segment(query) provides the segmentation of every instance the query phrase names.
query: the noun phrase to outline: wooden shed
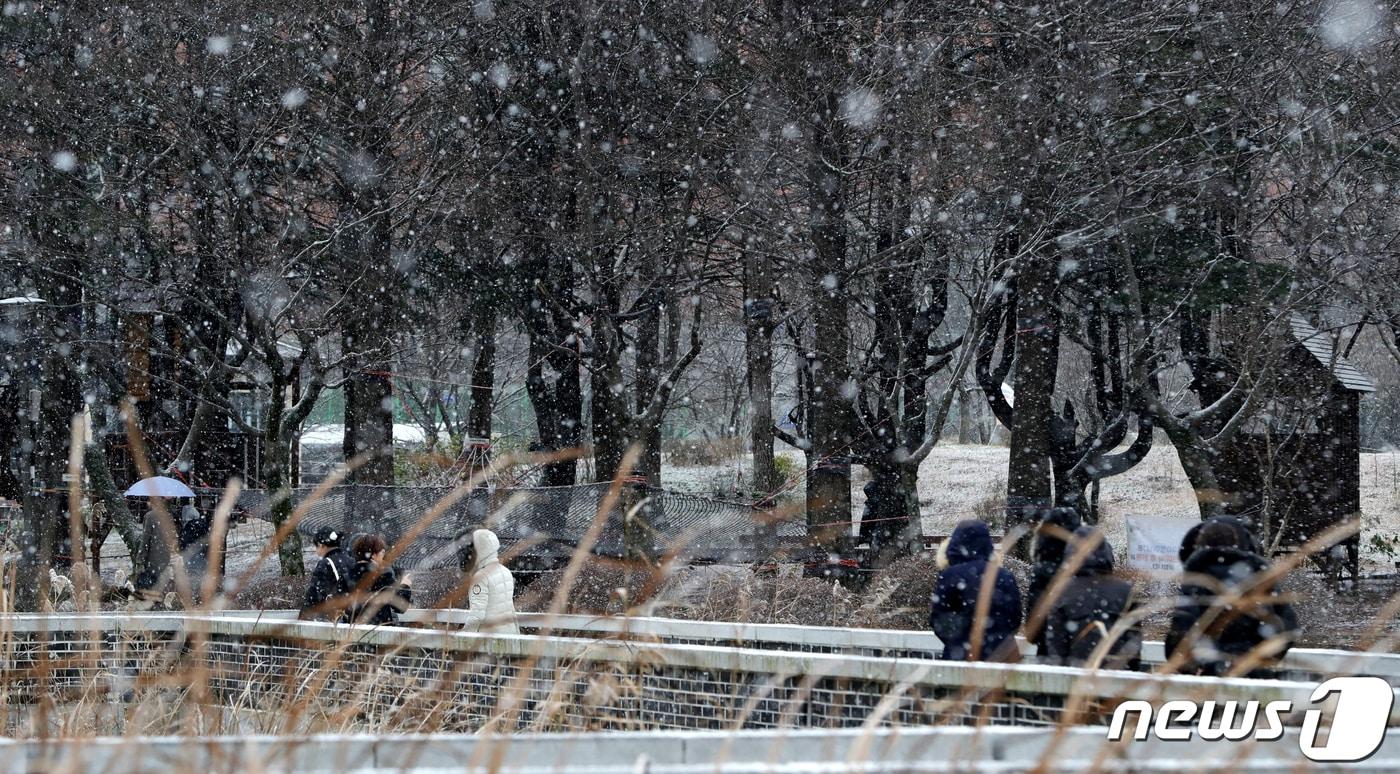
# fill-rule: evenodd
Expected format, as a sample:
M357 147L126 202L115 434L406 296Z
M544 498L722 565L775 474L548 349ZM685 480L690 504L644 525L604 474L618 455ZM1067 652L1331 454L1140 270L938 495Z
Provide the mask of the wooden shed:
M1294 314L1289 321L1290 342L1283 365L1284 385L1248 432L1242 433L1220 463L1222 484L1238 512L1255 520L1275 552L1295 549L1337 524L1361 518L1359 416L1361 396L1377 391L1374 381L1337 352L1331 337L1319 331L1300 315ZM1353 575L1357 570L1359 534L1344 541L1345 558Z

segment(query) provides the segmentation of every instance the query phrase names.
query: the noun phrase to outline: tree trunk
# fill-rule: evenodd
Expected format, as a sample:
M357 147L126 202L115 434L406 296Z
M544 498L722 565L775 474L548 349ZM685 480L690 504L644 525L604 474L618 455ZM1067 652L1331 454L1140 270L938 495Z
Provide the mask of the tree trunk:
M191 474L204 432L209 423L219 412L216 405L201 398L198 402L183 441L174 459L166 466L165 473L182 475L188 481L193 481ZM223 482L209 482L217 485Z
M1056 378L1059 336L1055 303L1057 269L1055 260L1044 256L1029 256L1017 276L1016 318L1016 355L1010 455L1008 469L1007 502L1008 528L1031 521L1036 510L1050 506L1052 501L1051 435L1053 416L1052 402Z
M971 389L959 384L958 390L959 410L958 445L967 445L973 443L973 415L971 402L968 398Z
M496 315L494 309L488 308L479 314L476 329L476 354L472 372L471 403L468 419L468 435L474 438L489 440L492 432L496 347Z
M807 492L807 516L810 536L818 543L834 549L851 519L851 473L850 466L851 404L848 355L849 343L848 295L844 287L846 268L844 142L839 114L839 95L829 91L825 96L822 113L813 123L812 157L807 172L810 201L811 237L815 253L809 270L813 303L815 361L809 435L810 446Z
M538 449L542 452L553 452L578 448L582 401L578 359L570 356L571 365L560 371L552 382L545 373L546 358L555 363L564 359L541 354L550 346L532 333L530 344L530 364L527 370L527 390L534 410L539 438ZM541 485L548 486L571 486L576 483L578 459L572 457L544 464Z
M284 411L281 401L280 385L274 383L274 398L269 403L263 426L263 472L268 494L272 501L270 516L274 529L280 529L291 517L295 508L290 479L290 434L284 426ZM300 534L294 530L277 546L281 575L286 576L299 576L305 574Z
M341 217L338 254L345 266L355 267L356 273L345 307L343 351L350 354L345 363L344 455L347 461L361 454L369 455L363 464L349 472L346 480L352 484L388 486L394 484L392 358L394 331L400 329L403 277L395 268L391 258L397 245L391 203L394 197L389 184L396 164L392 125L395 106L391 80L383 74L393 66L387 55L392 47L394 12L385 0L374 0L363 5L364 57L344 60L350 70L334 103L346 125L355 128L351 135L356 149L377 173L368 176L347 171L339 178ZM378 504L365 504L367 513L380 513Z
M1180 431L1173 424L1166 424L1165 429L1177 452L1179 460L1197 501L1201 518L1205 519L1218 515L1226 515L1229 511L1229 498L1222 488L1215 470L1215 454L1200 443L1193 433Z
M108 518L114 526L133 559L133 576L145 568L135 565L139 558L140 536L126 502L117 489L113 480L105 451L100 440L95 440L86 447L84 455L85 467L94 495L104 505Z
M610 322L594 329L604 331L595 335L595 347L592 371L590 419L591 423L596 481L610 481L617 475L631 435L631 414L622 389L622 375L618 343Z
M42 337L39 345L45 350L31 355L40 363L39 379L29 386L37 392L23 396L26 408L25 424L31 449L24 473L33 470L34 480L26 483L24 503L25 525L20 540L19 579L16 584L15 610L34 611L49 599L49 573L59 542L68 535L67 488L62 479L67 470L73 415L82 413L84 406L76 361L82 350L78 343L82 334L81 295L75 282L64 281L40 288L43 297L51 302L32 321ZM64 265L55 267L61 275L76 276L76 266Z
M872 478L866 489L867 499L859 530L861 540L869 543L878 565L883 566L893 557L904 553L915 533L914 529L919 512L917 489L918 464L898 461L891 455L868 465Z
M347 462L361 455L367 455L364 463L350 472L347 479L352 484L390 485L394 484L393 457L393 394L391 382L383 364L357 359L354 372L346 381L344 390L345 400L344 418L345 428L343 453ZM270 398L275 402L283 401L285 397L279 391Z
M635 417L643 417L663 378L661 371L663 360L661 328L662 324L661 294L652 292L638 320L635 343L636 354ZM661 487L661 436L662 422L659 416L655 421L635 428L641 446L637 474L645 477L649 486ZM654 272L644 280L655 283Z
M754 495L765 502L778 488L774 448L772 397L773 358L772 353L773 318L776 313L770 260L766 254L756 250L745 253L745 338L748 392L750 408L750 439L753 462L752 490Z

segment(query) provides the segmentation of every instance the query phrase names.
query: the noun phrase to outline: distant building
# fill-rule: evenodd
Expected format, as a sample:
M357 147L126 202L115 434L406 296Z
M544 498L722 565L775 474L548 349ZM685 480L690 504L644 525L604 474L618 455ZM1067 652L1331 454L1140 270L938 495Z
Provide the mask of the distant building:
M1331 337L1318 330L1299 314L1289 319L1290 340L1280 372L1284 377L1277 395L1216 463L1222 487L1235 510L1256 520L1278 551L1297 548L1336 525L1360 519L1360 399L1377 390L1374 381L1337 352ZM1359 534L1344 542L1353 571L1358 560Z

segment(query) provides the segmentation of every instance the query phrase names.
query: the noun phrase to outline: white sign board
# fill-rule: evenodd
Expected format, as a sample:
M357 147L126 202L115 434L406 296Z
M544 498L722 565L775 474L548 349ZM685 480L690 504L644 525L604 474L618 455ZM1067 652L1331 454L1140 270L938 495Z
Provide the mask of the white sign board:
M1182 568L1177 554L1187 530L1200 522L1194 519L1165 517L1131 516L1126 519L1128 547L1127 556L1129 569L1160 575L1180 574Z

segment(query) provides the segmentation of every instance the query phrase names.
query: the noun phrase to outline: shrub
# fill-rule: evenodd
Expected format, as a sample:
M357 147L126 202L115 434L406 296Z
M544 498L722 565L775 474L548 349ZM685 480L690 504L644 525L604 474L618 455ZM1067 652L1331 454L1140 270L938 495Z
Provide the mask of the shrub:
M786 455L775 455L774 465L778 480L785 486L781 488L788 488L799 481L805 472L800 461L794 457Z
M988 483L984 497L976 502L971 509L973 517L985 522L995 532L1003 530L1005 525L1006 495L1005 479L995 478Z

